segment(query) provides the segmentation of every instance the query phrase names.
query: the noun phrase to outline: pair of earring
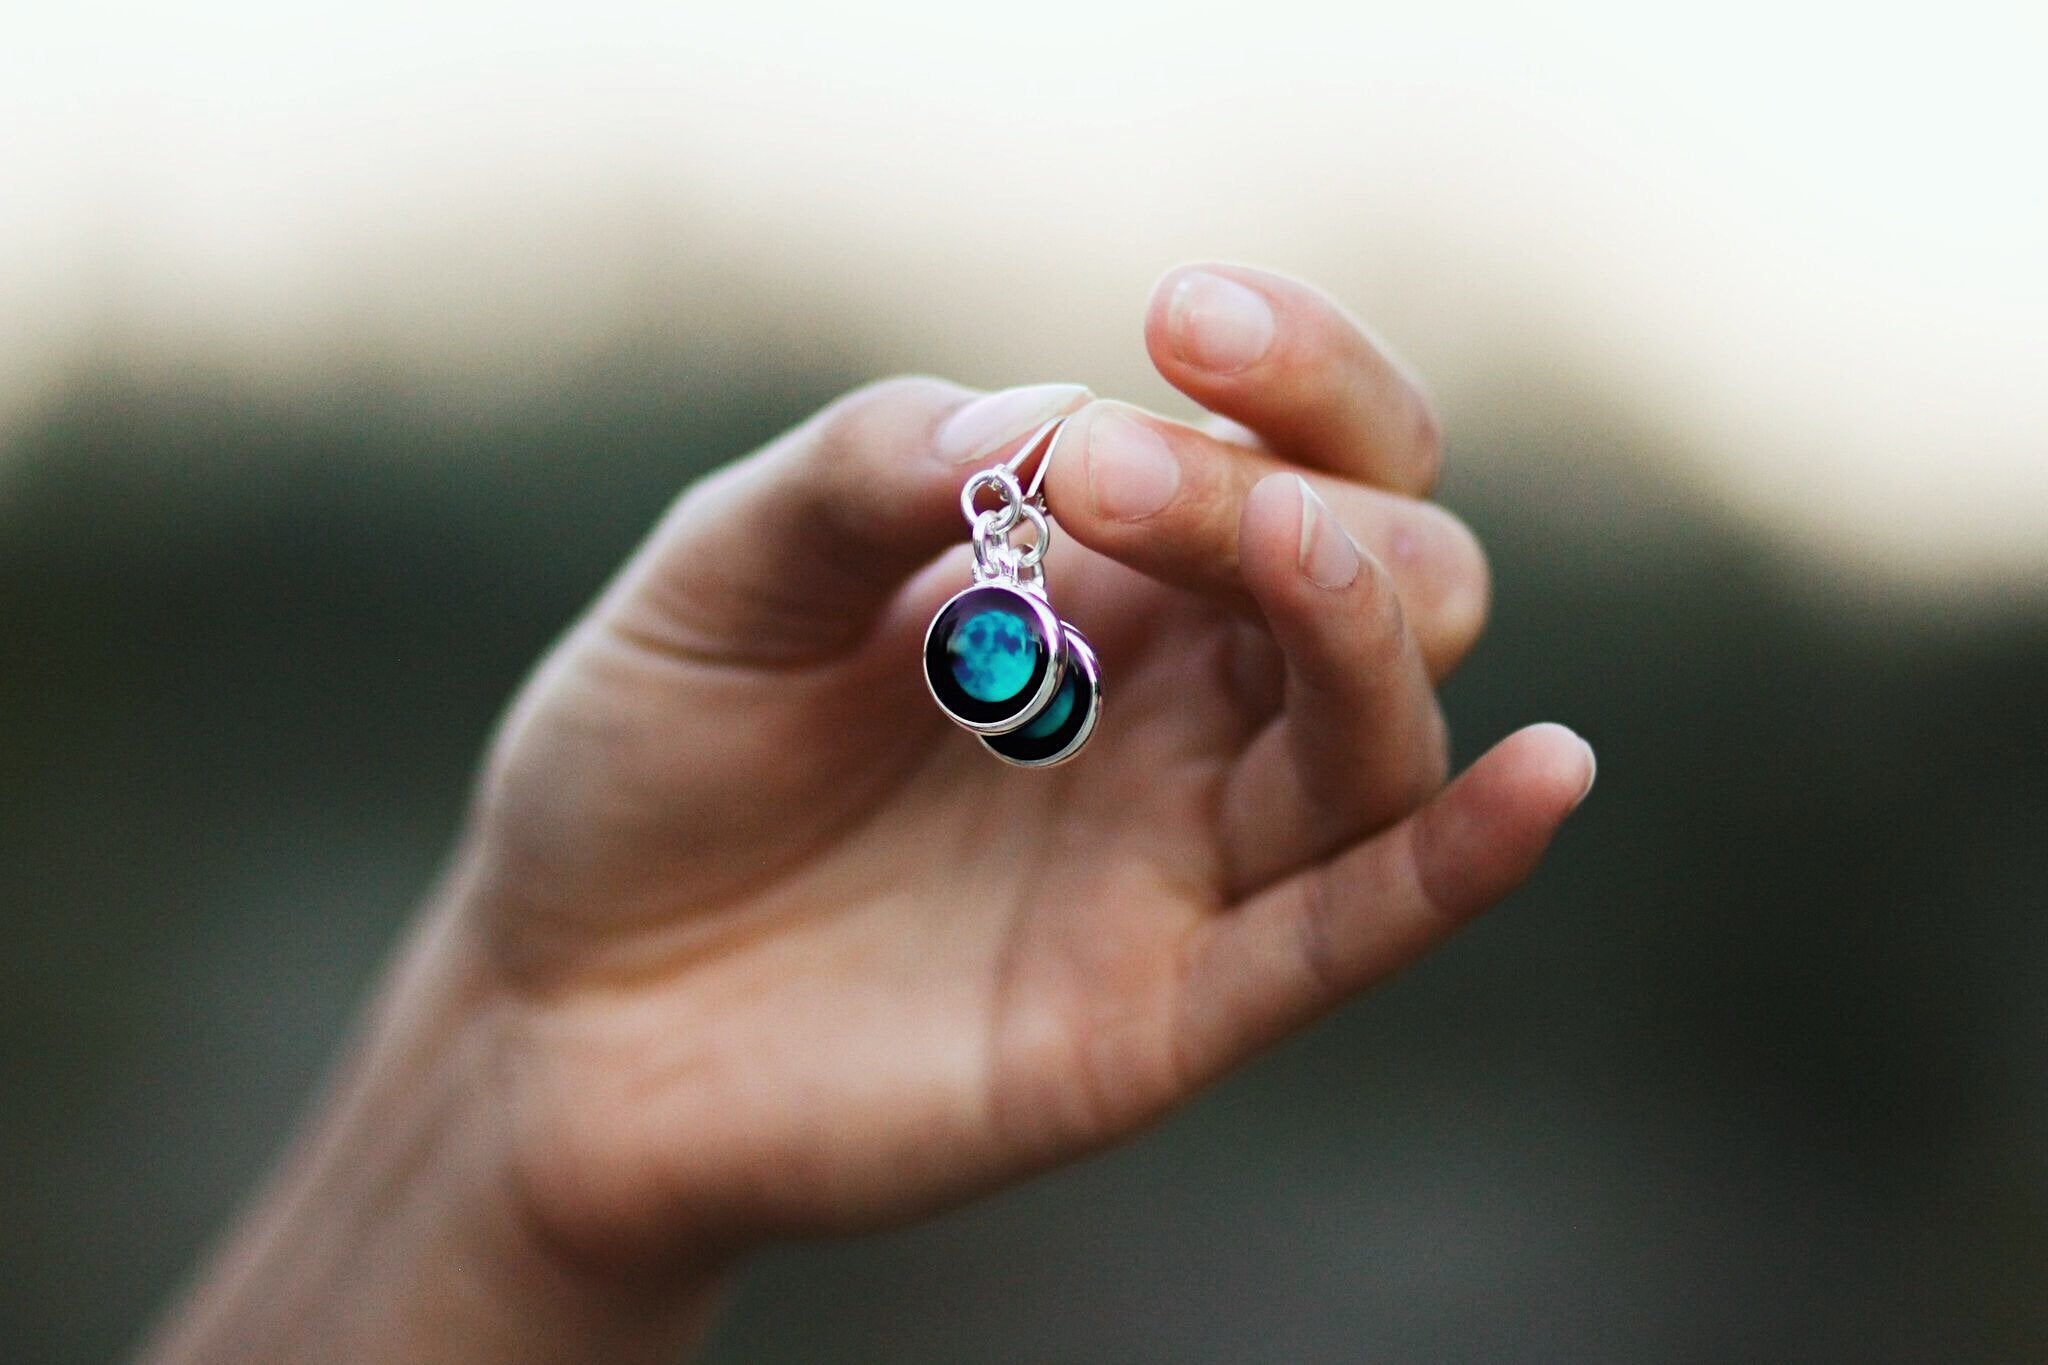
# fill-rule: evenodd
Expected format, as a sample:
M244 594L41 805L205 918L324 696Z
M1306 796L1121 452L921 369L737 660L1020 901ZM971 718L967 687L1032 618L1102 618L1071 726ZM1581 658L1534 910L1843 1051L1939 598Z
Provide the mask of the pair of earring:
M1010 460L972 475L963 490L960 505L972 531L973 584L942 605L927 630L923 666L929 689L942 710L1000 760L1022 767L1049 767L1076 757L1094 732L1102 697L1098 660L1084 636L1051 610L1042 564L1052 534L1041 490L1065 418L1042 426ZM1042 448L1044 452L1028 489L1020 484L1017 471ZM1029 544L1015 544L1012 537L1025 525L1035 533ZM984 491L996 494L998 505L986 509L977 506Z

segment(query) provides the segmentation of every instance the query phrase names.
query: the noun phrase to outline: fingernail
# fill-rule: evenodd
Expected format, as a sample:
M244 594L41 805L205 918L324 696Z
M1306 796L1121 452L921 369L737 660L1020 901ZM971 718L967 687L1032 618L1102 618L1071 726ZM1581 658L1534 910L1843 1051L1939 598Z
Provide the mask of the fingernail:
M1343 588L1355 580L1361 564L1359 551L1348 533L1335 520L1322 500L1304 480L1295 476L1302 503L1298 561L1300 569L1320 587L1330 590Z
M1587 798L1594 786L1597 775L1597 755L1589 743L1580 736L1580 742L1586 753L1587 771L1583 787L1573 802L1574 810Z
M1075 410L1088 400L1089 392L1083 385L1056 383L1006 389L975 399L954 412L941 427L935 441L942 458L961 464L992 458L1001 448L1030 434L1037 427L1065 412Z
M1108 405L1101 405L1088 421L1086 457L1089 489L1098 513L1115 520L1134 521L1149 516L1167 505L1179 487L1181 474L1178 462L1161 436L1144 423Z
M1194 271L1184 274L1174 285L1168 307L1168 331L1175 353L1187 364L1216 373L1235 373L1251 366L1265 355L1274 340L1276 325L1272 309L1261 294L1232 280L1206 272Z

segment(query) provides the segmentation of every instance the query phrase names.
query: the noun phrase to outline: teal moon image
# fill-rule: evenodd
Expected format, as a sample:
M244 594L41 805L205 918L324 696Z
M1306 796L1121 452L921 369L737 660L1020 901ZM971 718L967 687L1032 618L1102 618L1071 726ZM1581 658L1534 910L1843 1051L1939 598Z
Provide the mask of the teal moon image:
M1054 734L1066 723L1074 708L1078 686L1075 671L1069 671L1055 696L1037 718L1016 732L1019 737L1028 740L1042 740Z
M1064 664L1059 648L1061 623L1042 600L1006 584L979 584L960 593L939 610L927 632L924 649L924 675L935 699L952 720L981 734L1000 733L1029 723L1055 698Z
M1041 710L1016 730L982 737L982 743L989 751L1008 762L1027 767L1047 767L1067 761L1079 753L1093 735L1101 704L1100 671L1098 661L1085 637L1071 625L1061 625L1067 660L1057 689Z
M946 648L953 676L965 693L983 702L997 703L1019 696L1031 682L1038 666L1037 648L1025 620L1010 611L992 608L979 611L959 623L948 638Z

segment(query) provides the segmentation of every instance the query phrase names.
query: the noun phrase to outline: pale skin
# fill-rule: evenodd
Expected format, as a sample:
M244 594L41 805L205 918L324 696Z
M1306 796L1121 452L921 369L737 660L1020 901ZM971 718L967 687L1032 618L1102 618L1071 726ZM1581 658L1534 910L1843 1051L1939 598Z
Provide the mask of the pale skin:
M1452 780L1434 686L1474 642L1487 610L1487 568L1469 531L1426 499L1441 459L1436 420L1422 391L1341 308L1303 283L1240 267L1206 264L1169 273L1146 310L1144 341L1160 374L1215 417L1189 426L1054 384L983 394L924 378L867 387L689 491L528 682L493 742L463 840L305 1136L146 1353L148 1360L668 1361L704 1332L723 1276L765 1241L898 1225L1125 1138L1249 1057L1414 960L1523 881L1593 781L1592 750L1560 725L1517 731ZM1101 653L1108 707L1084 757L1047 773L1003 767L938 713L919 675L921 635L936 606L967 582L960 486L1054 415L1072 414L1045 485L1058 536L1048 564L1053 604Z

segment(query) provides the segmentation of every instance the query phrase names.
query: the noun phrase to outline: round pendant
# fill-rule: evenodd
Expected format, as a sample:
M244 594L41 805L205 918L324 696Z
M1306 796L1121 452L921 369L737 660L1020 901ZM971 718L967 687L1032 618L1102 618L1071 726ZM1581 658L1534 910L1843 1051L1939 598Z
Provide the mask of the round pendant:
M1092 736L1101 706L1100 665L1086 639L1071 626L1063 626L1067 660L1059 688L1041 711L1023 726L997 736L984 736L981 742L994 754L1013 765L1029 767L1052 767L1076 756Z
M927 684L942 709L961 726L981 735L1003 734L1027 725L1055 698L1065 671L1059 621L1048 605L1036 595L1014 587L986 583L966 589L947 602L934 617L925 639L924 664Z

